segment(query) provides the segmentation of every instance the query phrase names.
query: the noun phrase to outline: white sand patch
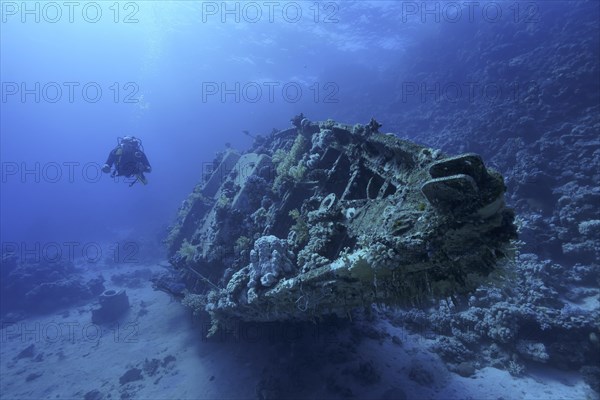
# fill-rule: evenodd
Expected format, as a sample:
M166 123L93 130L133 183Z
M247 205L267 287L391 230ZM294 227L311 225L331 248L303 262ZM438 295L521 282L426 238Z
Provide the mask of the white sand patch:
M257 399L256 390L258 383L265 375L294 374L304 375L302 393L308 398L343 398L343 393L332 391L326 377L336 375L336 384L350 390L356 399L401 399L398 395L405 394L407 399L471 399L480 400L541 399L594 399L599 398L578 376L546 367L529 368L525 377L515 378L505 371L492 368L483 368L467 379L449 371L438 356L426 350L431 340L420 335L412 334L385 321L376 322L376 327L390 335L383 339L362 339L349 362L340 364L327 360L316 368L300 365L291 372L285 360L303 359L299 355L310 350L301 346L315 346L314 342L283 345L276 340L255 337L251 331L239 338L229 335L223 340L206 340L203 336L208 328L192 318L189 311L164 293L153 291L148 283L142 288L126 288L131 306L129 312L118 323L100 327L91 323L91 305L78 306L48 315L4 325L0 331L0 394L2 399L82 399L89 392L96 390L106 399L134 398L139 399ZM360 383L347 368L355 368L361 362L371 362L379 377L376 383ZM140 379L122 385L119 380L127 371L140 368ZM108 288L121 288L111 283L110 276L127 271L120 268L102 270ZM162 267L137 265L128 271L147 268L153 271L161 271ZM29 355L16 359L19 353L31 345L35 346ZM98 274L99 268L89 269L89 278ZM392 335L398 337L395 344L391 339Z
M385 321L381 321L380 325L391 335L395 335L401 339L402 346L395 344L388 338L382 343L369 339L361 345L361 353L369 354L371 359L377 360L377 365L382 374L380 389L394 385L400 387L406 394L408 399L425 399L526 400L599 399L598 395L587 386L578 374L558 370L545 366L529 367L524 377L513 377L506 371L488 367L477 370L474 376L466 378L448 371L443 362L438 356L426 350L428 340L419 335L409 334L402 328L395 327ZM409 377L411 367L421 366L431 374L434 382L426 385L420 384ZM365 398L378 398L378 391L372 390L363 394Z
M162 292L153 291L149 284L144 288L126 290L131 306L130 311L116 323L103 326L91 324L91 306L84 306L4 325L1 330L0 369L0 391L2 399L81 398L90 391L97 390L106 398L110 394L112 399L119 399L126 391L133 398L156 399L214 398L225 396L232 398L246 398L248 391L252 392L257 378L238 367L224 347L228 346L204 342L197 322L193 321L188 310ZM131 368L143 368L145 360L159 359L160 365L152 376L142 370L143 379L122 386L118 380ZM33 343L33 357L14 358ZM104 271L107 288L115 288L108 277L123 270ZM229 375L236 378L236 385L226 384ZM160 271L160 267L142 267Z

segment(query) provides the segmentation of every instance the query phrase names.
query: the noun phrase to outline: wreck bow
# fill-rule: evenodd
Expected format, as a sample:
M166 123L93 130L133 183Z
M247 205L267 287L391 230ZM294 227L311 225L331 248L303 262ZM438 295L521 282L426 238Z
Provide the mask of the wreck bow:
M181 207L178 219L167 240L173 266L185 273L188 290L184 303L196 309L208 311L216 322L237 318L248 321L261 321L310 319L332 313L343 315L353 308L373 303L402 304L417 302L424 298L449 296L474 290L493 271L516 235L513 212L504 205L504 179L496 172L486 168L478 154L468 154L449 157L438 151L378 132L379 125L373 119L370 124L349 126L332 121L310 122L301 115L293 121L295 128L272 133L269 137L257 137L251 150L243 154L230 149L218 156L203 182L197 186Z

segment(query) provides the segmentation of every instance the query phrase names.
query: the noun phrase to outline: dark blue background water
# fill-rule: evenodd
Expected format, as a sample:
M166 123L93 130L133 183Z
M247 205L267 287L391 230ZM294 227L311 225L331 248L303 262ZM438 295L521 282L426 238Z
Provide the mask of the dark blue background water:
M87 275L106 273L107 288L126 286L134 292L145 270L127 270L138 263L157 264L161 243L181 204L216 156L228 144L242 151L252 145L252 136L290 127L289 118L301 112L312 120L334 119L344 123L367 123L372 116L384 125L382 129L454 154L474 150L505 176L507 203L517 212L521 244L512 286L500 296L494 287L478 290L477 305L465 310L443 307L432 313L410 309L403 318L420 333L421 320L435 328L451 362L464 359L482 366L518 370L524 366L515 363L519 341L539 340L550 352L549 366L571 371L597 363L592 353L598 349L597 331L598 243L600 72L599 1L484 1L465 2L431 1L253 2L156 1L75 3L72 18L66 3L0 1L0 252L20 250L20 258L39 258L40 246L57 245L64 252L76 247L75 257L87 256L85 267L94 266L94 255L79 253L82 245L98 242L107 264L112 262L119 270L86 268ZM20 265L8 258L2 266L3 300L9 322L27 316L19 311L25 306L40 312L97 294L76 281L81 278L68 263L24 263ZM341 389L325 371L332 366L344 376L340 383L357 378L338 366L334 342L327 341L327 349L290 343L290 357L277 346L259 357L269 359L282 376L304 369L320 376L313 388ZM152 168L147 186L114 180L98 171L120 135L141 137ZM18 366L5 359L9 377L2 388L16 394L29 389L42 365L52 371L41 380L67 377L55 374L52 353L65 371L60 353L50 347L45 362ZM427 375L403 367L393 385ZM117 348L127 359L112 378L114 385L136 359ZM104 389L108 381L98 377L73 390ZM226 350L232 364L244 369L257 361L240 362L239 352ZM152 325L171 332L182 324L169 320ZM5 348L20 353L25 341L15 337ZM553 373L553 379L579 391L565 374ZM364 386L364 392L374 396L388 384ZM371 359L378 355L358 355L341 341L350 358ZM425 389L438 390L430 381L417 382L417 393ZM490 327L474 332L471 322L476 318ZM471 386L492 387L495 380L484 378ZM165 317L152 299L149 313ZM409 344L403 361L413 362L413 348ZM492 346L509 351L487 356ZM541 374L527 384L545 384ZM217 385L232 379L223 377L215 372ZM142 332L144 349L154 346ZM516 399L526 393L513 384ZM105 360L107 348L94 345ZM392 391L389 398L402 398L405 393ZM510 344L498 331L515 336ZM456 397L484 398L462 392ZM122 269L121 282L111 278ZM577 324L571 323L570 314L577 315ZM406 325L394 325L400 333ZM78 367L81 359L70 358ZM445 380L445 372L434 378Z
M302 111L315 120L340 116L349 99L356 101L356 94L341 77L350 69L359 68L376 74L369 61L376 57L381 61L396 62L399 56L396 39L390 40L395 48L372 48L380 39L373 26L355 26L363 7L334 5L315 17L313 3L300 3L288 11L294 20L294 9L302 10L303 18L298 22L288 22L282 16L283 8L276 7L273 21L269 22L268 9L261 6L262 17L255 24L252 9L240 10L240 15L207 14L199 3L136 2L134 7L121 7L117 24L112 3L99 3L102 16L97 23L86 22L82 6L74 9L74 23L69 22L69 8L61 6L62 17L55 24L56 8L43 8L43 3L27 3L30 10L38 9L38 23L35 14L26 14L18 2L15 16L13 4L3 4L2 45L2 159L3 165L2 196L2 240L8 241L73 240L106 240L119 231L158 232L175 217L177 207L200 178L203 164L211 162L216 151L223 149L226 141L243 150L252 140L241 132L268 133L275 127L286 128L292 115ZM105 175L97 181L98 166L102 164L117 138L128 134L141 137L153 168L147 187L116 183ZM203 99L203 85L222 84L230 88L251 83L249 89L263 88L262 95L255 104L256 91L228 95L223 101L218 94ZM330 99L336 103L325 103L326 83L332 81L339 90ZM275 95L272 102L263 81L273 82ZM289 98L284 98L280 89L287 83L293 83ZM358 122L370 116L366 100L364 114L353 116ZM296 87L303 88L298 103L291 102ZM35 93L21 98L21 84ZM103 90L98 102L93 102L96 86ZM91 7L85 16L94 20L96 7ZM93 84L87 99L82 87L89 83ZM69 98L69 82L74 82L73 102ZM20 175L26 168L40 173ZM368 12L383 17L377 8ZM58 86L63 91L55 103ZM20 92L11 95L16 83ZM372 78L363 74L362 82ZM322 93L309 89L315 85ZM331 21L322 22L331 13Z
M472 69L482 67L464 63L466 53L478 60L483 49L464 45L480 32L505 25L506 35L497 41L510 40L518 46L524 43L510 39L511 33L527 24L552 28L554 21L542 19L539 3L478 2L471 11L436 2L427 3L431 13L419 2L312 2L276 3L271 10L262 3L232 3L228 14L220 2L150 2L120 3L118 16L112 2L102 2L84 11L85 2L75 8L71 24L68 7L60 6L60 19L55 8L32 2L27 5L39 15L24 13L21 3L3 2L1 46L2 100L1 128L2 186L2 241L103 240L126 236L160 235L176 215L177 207L201 177L202 169L227 142L243 150L252 142L241 130L264 134L289 126L289 118L302 111L313 120L331 118L350 123L367 122L372 115L384 122L384 130L396 130L404 137L419 133L405 129L405 122L424 115L398 116L410 105L402 97L406 82L435 81L435 76L452 70L453 81L463 85ZM117 137L126 135L141 137L153 169L147 186L116 183L106 175L94 179ZM230 89L241 86L236 95L207 95L205 88L223 83ZM97 103L85 98L82 88L91 82L103 91ZM545 15L559 16L570 4L554 2L544 6ZM34 94L10 93L22 84L41 96L37 103ZM77 82L72 103L65 82ZM275 86L274 97L270 100L266 81ZM24 169L38 169L39 174L20 175ZM56 85L62 88L62 96L54 103ZM303 90L297 102L292 98L297 87ZM281 89L285 84L294 85L286 95ZM103 15L93 24L97 7ZM262 95L256 100L256 86L262 88ZM68 164L74 165L72 183ZM298 9L303 16L295 23ZM249 84L247 93L240 89Z

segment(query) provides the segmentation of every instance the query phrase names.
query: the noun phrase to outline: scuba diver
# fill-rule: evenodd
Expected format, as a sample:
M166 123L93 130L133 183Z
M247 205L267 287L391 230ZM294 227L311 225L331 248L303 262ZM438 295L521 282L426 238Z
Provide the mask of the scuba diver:
M111 177L119 176L123 176L127 178L136 177L130 184L130 187L138 181L145 185L148 181L144 175L145 172L151 172L151 167L144 152L141 140L133 136L117 137L117 146L110 152L106 162L102 168L103 173L107 173L111 172L111 168L114 164L114 169L111 174Z

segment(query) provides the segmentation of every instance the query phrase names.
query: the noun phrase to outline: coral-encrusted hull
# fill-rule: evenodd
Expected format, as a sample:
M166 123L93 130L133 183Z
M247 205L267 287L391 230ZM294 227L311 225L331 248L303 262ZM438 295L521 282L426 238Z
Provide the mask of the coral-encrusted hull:
M190 196L182 208L178 222L171 232L169 242L173 265L187 274L190 292L183 302L197 309L207 309L217 321L233 317L251 321L310 319L329 313L345 314L353 308L377 302L392 304L416 302L430 296L448 296L473 290L495 269L498 260L506 256L511 240L516 237L512 211L504 205L504 182L499 174L486 168L480 157L474 154L446 157L440 152L377 131L379 125L374 121L367 125L348 126L330 121L312 123L303 118L296 128L274 133L267 138L258 138L250 152L242 155L230 150L216 160L213 173Z

